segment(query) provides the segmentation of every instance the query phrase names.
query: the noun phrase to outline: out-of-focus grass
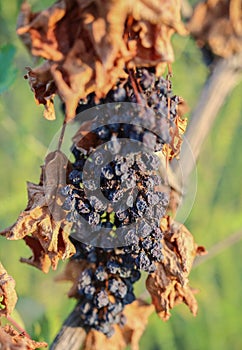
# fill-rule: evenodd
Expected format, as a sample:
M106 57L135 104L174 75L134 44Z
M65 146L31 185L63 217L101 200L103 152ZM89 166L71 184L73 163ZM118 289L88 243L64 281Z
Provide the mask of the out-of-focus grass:
M60 128L62 117L60 112L55 122L48 122L42 118L42 107L37 107L27 83L23 78L25 72L24 67L33 65L32 61L23 48L14 33L15 21L20 1L1 2L1 15L4 19L0 24L2 43L11 42L17 47L16 64L18 71L17 79L10 89L1 96L0 105L0 187L1 191L0 210L0 229L13 223L26 203L26 180L38 182L41 165L52 137ZM141 350L200 350L215 349L225 350L229 349L238 350L242 348L241 333L242 320L240 308L240 301L242 290L242 265L240 258L242 251L242 243L240 242L195 268L191 274L191 285L199 290L197 297L199 305L198 317L193 318L185 306L179 306L174 309L170 320L165 324L154 314L150 319L149 326L141 341ZM240 183L242 169L241 140L242 124L241 119L241 83L229 98L220 114L212 131L203 148L198 165L198 189L196 199L191 213L185 224L195 236L197 242L209 248L242 227L242 191ZM65 318L73 307L74 302L67 299L66 294L70 285L64 284L57 284L52 280L58 272L50 272L47 276L35 269L18 262L21 255L27 257L31 254L22 242L9 242L0 236L0 259L16 281L19 298L17 309L27 329L35 338L51 341ZM207 69L203 66L200 53L190 39L175 37L174 42L177 60L173 67L173 88L176 93L184 97L192 108L199 97L199 93L206 79ZM37 9L41 5L33 1ZM46 0L46 4L52 1ZM60 270L64 267L60 264Z

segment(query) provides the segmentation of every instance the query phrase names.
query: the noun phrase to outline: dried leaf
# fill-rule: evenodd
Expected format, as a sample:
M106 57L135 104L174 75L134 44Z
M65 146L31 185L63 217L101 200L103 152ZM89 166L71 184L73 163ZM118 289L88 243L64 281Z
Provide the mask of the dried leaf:
M195 243L192 235L183 225L173 222L167 216L161 220L161 228L164 234L163 243L163 253L164 257L163 261L157 264L157 270L148 276L146 283L147 289L151 295L153 303L159 316L164 320L168 320L170 316L170 309L180 302L186 303L193 314L196 315L197 311L197 304L192 291L188 284L188 276L191 270L194 259L200 250Z
M33 340L32 340L23 334L22 333L18 333L12 326L8 325L7 324L4 328L0 327L0 346L1 350L32 350L44 347L47 347L48 344L44 342L37 342Z
M22 27L24 27L33 20L33 15L31 11L31 7L29 3L27 1L23 1L22 5L21 6L21 11L19 14L17 22L17 28ZM21 39L27 48L30 53L31 50L31 45L32 47L30 32L29 34L28 32L21 35Z
M51 265L53 269L56 269L59 259L67 259L75 253L75 249L73 245L69 240L69 236L72 224L64 219L66 214L62 207L63 199L59 192L60 188L64 186L66 182L66 177L68 160L64 154L58 151L50 153L46 158L45 164L42 168L41 180L39 185L28 183L28 204L25 210L19 216L16 223L1 233L11 240L24 239L26 243L31 249L33 253L32 257L28 259L22 259L20 260L38 268L47 273Z
M91 121L85 121L87 122L83 122L78 130L72 138L73 144L79 149L84 149L88 151L92 148L96 148L101 144L100 139L92 130L93 122Z
M14 279L10 276L4 268L2 264L0 262L0 316L7 316L11 314L15 307L17 300L17 295L15 289L15 283Z
M116 350L121 350L125 349L127 345L122 335L121 329L115 327L115 331L114 335L110 338L107 338L104 334L93 329L88 332L85 340L83 350L101 350L99 349L111 350L115 349Z
M187 119L183 118L178 115L177 115L174 121L175 126L171 124L170 131L171 140L168 145L168 143L164 144L163 148L162 149L163 154L170 160L171 160L176 157L178 158L180 151L182 142L183 142L182 136L185 132L187 125Z
M188 28L193 36L197 39L198 45L202 47L208 45L214 54L221 56L226 58L237 53L241 52L242 48L242 0L208 0L198 4L195 9L192 18L188 24Z
M154 310L153 306L141 300L136 300L131 304L126 306L124 310L124 314L127 319L126 324L122 327L115 325L115 333L111 338L107 338L104 334L95 330L90 330L87 334L83 350L98 350L102 349L109 350L120 350L125 349L129 344L132 350L139 350L139 341L145 329L150 315Z
M127 322L121 330L126 342L126 343L130 345L132 350L138 350L139 348L138 344L141 337L147 325L149 316L153 313L154 309L153 305L151 305L142 300L138 299L131 304L126 306L124 310L124 314L127 318Z
M186 31L180 19L180 0L139 0L135 1L121 0L117 1L111 0L104 1L96 0L91 0L83 2L76 0L71 2L67 0L60 0L49 8L38 13L31 13L28 6L23 4L18 23L17 32L28 46L31 39L31 50L32 54L46 59L43 70L51 76L46 80L42 78L41 67L29 71L27 76L38 103L43 103L47 109L46 116L51 119L53 115L51 99L56 90L65 103L66 119L70 121L74 116L79 100L84 98L90 93L95 91L97 98L104 97L120 78L128 76L124 69L136 66L159 66L158 71L165 68L161 63L174 61L173 52L171 44L171 36L175 32L185 35Z
M26 67L28 73L25 75L25 79L28 79L31 89L34 93L36 104L43 104L45 108L44 113L44 117L49 120L55 120L55 115L54 104L53 99L57 90L56 86L51 75L49 63L45 62L44 64L38 67L33 70L29 67Z

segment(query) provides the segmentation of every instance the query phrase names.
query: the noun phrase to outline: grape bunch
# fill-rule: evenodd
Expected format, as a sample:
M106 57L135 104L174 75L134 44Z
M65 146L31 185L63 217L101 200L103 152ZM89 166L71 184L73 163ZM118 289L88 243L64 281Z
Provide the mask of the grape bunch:
M161 151L164 145L170 142L170 131L176 116L178 98L172 95L167 81L162 78L156 78L153 69L142 68L136 71L133 77L128 77L117 84L99 104L105 103L106 115L100 114L91 121L90 133L82 138L80 143L77 138L72 148L74 158L67 185L61 190L65 198L63 209L67 211L67 219L73 223L72 241L76 248L76 253L73 258L81 261L86 260L89 265L82 273L79 279L78 288L80 317L83 325L86 329L94 328L109 336L113 333L112 324L124 324L125 320L122 311L125 305L134 301L133 285L140 277L140 271L155 272L157 262L162 261L162 232L160 228L160 219L165 215L169 199L167 194L161 190L163 181L158 174L159 162L156 152ZM90 94L85 101L80 101L78 113L96 105L95 94ZM118 102L139 102L139 108L124 113ZM109 102L116 102L115 107Z
M165 129L159 123L162 119L165 120L170 119L173 123L177 114L177 106L179 102L179 97L172 94L171 86L171 82L161 77L156 77L155 73L155 69L151 67L152 68L137 68L133 75L133 79L129 76L120 80L114 89L110 90L106 97L96 102L95 93L89 94L85 100L80 100L79 105L77 108L77 113L80 113L85 110L95 106L98 104L103 104L115 102L127 102L142 103L155 111L158 123L157 122L155 132L162 135ZM149 116L147 124L149 131L153 126L154 120Z
M103 155L106 151L94 153L95 159L90 158L81 151L74 147L75 161L73 164L73 169L69 175L70 184L65 187L62 191L66 198L62 207L69 212L67 218L74 223L75 237L79 240L100 247L118 247L132 245L137 253L139 247L142 252L145 251L149 256L151 247L145 236L153 234L154 241L156 234L159 241L159 221L165 214L168 203L168 198L167 194L156 189L161 185L160 177L155 172L159 163L155 156L146 152L134 151L134 147L124 157L119 154L112 156L113 160L109 163L105 164ZM146 222L146 228L147 234L145 234L144 223ZM85 170L85 162L90 163ZM144 234L146 243L141 240ZM149 270L148 266L145 270Z
M121 250L103 249L84 244L80 242L76 241L72 238L73 243L76 244L77 252L73 259L82 261L84 259L89 261L89 266L83 270L79 278L78 285L79 307L81 322L82 326L87 330L93 328L109 336L113 334L114 330L112 326L115 324L124 325L126 320L122 312L125 305L132 303L135 299L133 288L133 284L139 279L141 275L135 264L133 257L126 254Z

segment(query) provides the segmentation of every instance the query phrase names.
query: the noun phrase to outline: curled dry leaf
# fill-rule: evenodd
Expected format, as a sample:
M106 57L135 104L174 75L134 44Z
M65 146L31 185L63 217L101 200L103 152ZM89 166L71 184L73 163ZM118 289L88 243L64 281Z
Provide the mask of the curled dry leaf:
M163 148L162 149L163 154L170 160L175 159L173 158L178 158L183 140L183 138L182 137L186 130L187 124L187 119L183 118L178 115L177 116L174 121L175 127L172 124L169 131L170 131L171 140L168 145L168 143L164 144Z
M12 326L8 325L4 326L6 327L0 327L0 349L3 350L31 350L40 348L45 347L47 347L48 344L44 342L37 342L33 340L32 340L23 334L22 333L18 333Z
M97 98L103 97L119 80L127 75L125 69L137 66L156 66L159 73L163 67L161 63L173 61L174 57L170 39L174 31L184 35L186 31L180 19L180 0L138 0L134 1L124 0L116 1L112 0L102 1L98 0L78 1L60 0L47 9L37 13L32 13L30 7L24 3L19 16L17 32L35 56L42 57L47 60L44 64L45 77L40 73L41 67L29 71L27 75L31 86L34 91L37 102L45 105L48 117L51 104L52 94L57 91L65 103L67 120L72 119L75 115L76 108L80 99L85 99L88 94L95 91ZM44 79L49 75L48 81Z
M25 75L25 79L28 79L31 89L34 93L35 99L37 104L43 104L45 108L44 113L44 117L49 120L55 120L55 115L54 104L53 99L56 92L56 86L51 75L50 70L49 63L45 62L44 64L37 68L33 71L30 67L26 67L28 73Z
M122 333L126 341L131 347L132 350L138 350L139 348L138 344L141 337L147 325L149 316L153 313L154 309L153 305L147 303L138 299L131 304L126 306L124 310L124 314L127 318L127 322L123 328Z
M157 264L157 270L148 276L146 283L147 289L151 295L152 301L159 316L164 320L168 320L170 316L170 310L178 303L183 302L187 304L191 312L196 316L197 310L197 303L194 297L194 293L188 284L188 276L191 270L195 256L201 252L204 252L204 248L198 247L195 243L192 235L183 225L170 221L172 220L168 217L162 219L161 226L164 235L163 242L163 253L164 257L163 261Z
M0 316L7 316L11 314L15 307L17 300L17 295L15 289L15 283L14 279L10 276L4 268L2 264L0 262Z
M127 320L126 324L122 327L115 325L115 333L111 338L107 338L104 334L95 330L90 330L87 334L83 350L98 350L102 349L109 350L119 350L126 349L127 346L130 346L132 350L139 350L139 341L147 325L149 317L154 310L153 305L148 304L143 301L138 299L131 304L127 305L124 310L124 314Z
M68 164L68 160L64 154L58 150L49 154L45 160L45 164L42 168L42 172L41 179L39 184L28 183L28 203L26 208L19 216L15 224L0 233L11 240L24 239L26 244L30 247L33 253L32 257L28 259L22 258L21 261L29 264L35 266L45 272L49 271L50 265L55 270L59 259L67 259L75 253L75 249L69 239L71 224L65 220L66 213L61 207L63 199L59 191L61 187L65 185Z
M197 40L198 44L202 47L208 45L214 54L221 56L226 58L237 53L241 52L242 48L242 0L208 0L198 4L195 9L192 18L188 24L188 28L191 33Z

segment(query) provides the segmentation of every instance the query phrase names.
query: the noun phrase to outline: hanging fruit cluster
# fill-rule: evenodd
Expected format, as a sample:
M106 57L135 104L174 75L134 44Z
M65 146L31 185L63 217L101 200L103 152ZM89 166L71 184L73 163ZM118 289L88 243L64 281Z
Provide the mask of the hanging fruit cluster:
M8 239L23 239L33 252L32 258L22 260L46 272L57 267L58 260L70 258L62 278L74 282L69 295L77 299L81 325L87 332L84 349L97 348L100 343L120 350L131 343L134 348L154 307L161 318L165 320L170 316L169 310L178 302L185 302L194 315L198 307L188 283L188 277L195 256L204 250L195 244L192 236L184 226L174 222L168 214L169 197L164 189L168 182L159 173L159 155L163 154L168 164L174 157L178 157L186 124L179 110L182 99L172 94L170 76L170 63L174 60L171 39L172 33L186 34L180 18L180 0L131 0L109 1L94 0L80 1L60 0L47 9L34 14L27 2L23 3L18 23L17 32L33 55L44 58L44 63L33 69L28 66L26 75L37 103L45 106L44 116L48 119L55 119L54 97L57 93L64 104L65 114L64 125L75 118L76 114L95 107L98 115L95 120L86 120L90 131L85 133L85 123L73 137L72 152L75 160L71 163L61 151L61 139L58 149L46 157L39 184L28 183L28 204L14 225L2 232ZM133 284L140 279L142 270L148 273L146 287L151 295L153 306L135 298ZM118 112L122 103L130 103L139 106L135 114L120 118ZM103 104L110 113L107 120L98 114L99 108ZM161 77L168 65L168 77ZM106 201L100 200L100 192ZM136 333L135 342L132 335ZM113 114L113 103L116 109Z

